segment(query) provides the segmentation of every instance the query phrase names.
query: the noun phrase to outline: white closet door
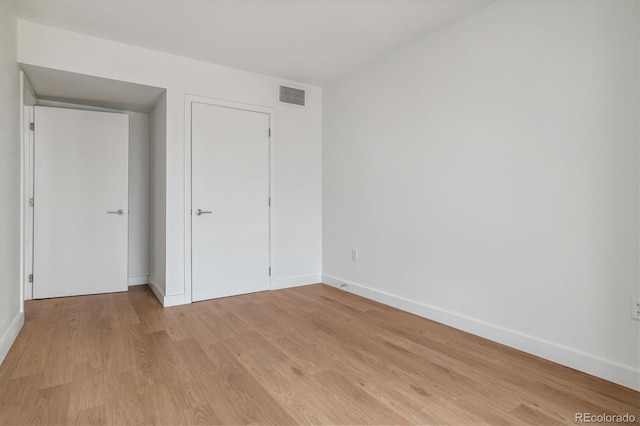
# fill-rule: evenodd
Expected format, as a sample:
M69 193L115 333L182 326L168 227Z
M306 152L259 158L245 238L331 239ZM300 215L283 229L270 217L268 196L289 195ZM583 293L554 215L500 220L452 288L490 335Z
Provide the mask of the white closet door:
M43 298L122 291L127 291L128 212L128 115L122 114L44 107L36 107L35 112L34 263L34 298Z
M269 115L264 113L198 103L193 103L192 108L192 300L196 301L266 290L270 289L269 272Z

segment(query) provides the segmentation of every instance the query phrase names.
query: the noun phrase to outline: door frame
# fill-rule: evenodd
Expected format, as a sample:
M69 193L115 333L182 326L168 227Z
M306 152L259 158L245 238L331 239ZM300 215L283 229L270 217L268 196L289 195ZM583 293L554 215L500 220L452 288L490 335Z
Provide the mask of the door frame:
M68 201L79 203L72 210L77 213L80 209L89 208L97 220L104 220L107 227L113 226L110 232L105 232L94 222L88 222L88 234L95 232L94 238L84 239L88 246L96 249L98 254L83 258L75 256L87 252L78 247L84 247L80 241L68 241L68 235L54 232L53 239L43 239L47 232L57 227L47 219L55 212L60 212L60 205L44 203L41 198L46 198L49 203L60 203L59 198L50 196L60 190L60 185L51 186L46 170L61 172L68 157L57 157L58 149L34 149L33 178L33 195L35 199L33 213L33 271L35 278L32 286L34 298L40 299L123 292L128 290L129 181L130 117L126 112L98 111L91 107L79 107L46 101L35 106L35 125L39 141L50 148L58 141L72 140L73 146L62 143L61 150L73 147L70 152L78 153L74 145L85 146L88 137L90 142L98 127L104 153L115 161L106 162L98 157L92 157L89 162L82 156L73 159L81 169L77 171L88 178L96 179L89 187L82 185L75 192L77 179L63 172L64 177L72 180L67 187L73 189L72 193L56 194L64 197L71 197ZM67 284L68 274L55 273L60 269L57 264L42 258L52 258L48 256L35 257L51 250L50 242L59 238L58 244L68 244L75 259L70 267L82 282L98 273L102 278L90 284ZM81 137L61 138L55 126L63 121L62 132L78 127L81 132L70 132ZM93 202L87 203L96 192L96 188L93 183L97 184L98 194L102 188L111 200L122 204L101 204L108 200L101 196ZM125 213L114 221L103 216L107 210L114 210L121 206ZM107 181L97 178L98 169L85 167L93 161L112 178ZM67 221L65 213L62 227L76 227L75 223ZM39 272L54 280L37 281ZM84 265L95 265L97 269ZM35 193L37 183L39 192ZM54 172L55 177L61 177Z
M252 112L267 114L269 118L270 137L269 144L269 196L271 202L269 212L269 264L271 268L271 273L269 277L269 288L273 289L273 279L274 273L273 269L274 257L274 227L276 199L275 190L276 139L277 133L275 129L275 109L271 107L241 103L233 101L186 94L185 99L185 117L184 121L185 143L184 183L185 187L184 196L184 248L184 300L187 304L193 301L192 290L192 124L192 103L198 103L215 106L242 110Z
M87 105L74 104L73 101L65 102L51 101L38 99L25 73L21 69L20 74L20 118L21 140L21 266L21 301L33 300L33 282L28 280L33 273L34 257L34 207L30 200L34 198L35 184L34 174L35 168L35 132L29 127L35 120L35 106L55 107L100 112L128 114L128 111Z
M30 130L30 124L34 119L34 110L37 100L31 85L24 72L20 70L20 118L21 140L21 230L21 302L33 299L33 283L29 281L29 277L33 272L33 240L34 236L33 229L34 222L33 207L29 201L33 198L34 186L34 132Z

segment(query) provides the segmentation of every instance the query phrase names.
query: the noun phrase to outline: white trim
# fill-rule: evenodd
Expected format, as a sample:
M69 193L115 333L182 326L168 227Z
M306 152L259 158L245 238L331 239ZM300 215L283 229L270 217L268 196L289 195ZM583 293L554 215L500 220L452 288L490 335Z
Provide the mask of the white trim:
M414 314L470 333L540 357L557 363L604 379L635 390L640 390L640 369L624 365L564 346L499 326L474 319L466 316L414 301L405 298L332 276L323 274L322 282L352 293Z
M279 279L272 280L271 290L276 290L307 285L316 284L321 282L321 275L317 274L315 275L308 275L291 277Z
M27 217L29 210L27 194L28 190L27 166L29 160L27 140L26 117L25 96L25 91L26 79L24 71L20 71L19 98L20 121L19 125L20 131L20 152L21 156L20 181L20 269L19 273L20 277L20 292L19 296L20 304L19 312L24 312L24 303L28 279L27 264L28 260L27 249L27 226L28 222Z
M20 286L21 290L20 298L21 302L20 312L24 312L24 300L32 299L33 284L27 279L33 270L33 209L29 204L29 200L33 195L33 156L34 134L29 129L29 123L33 121L34 107L36 100L32 87L24 72L20 70L20 117L21 151L21 217L20 229L21 233L21 268L20 272L21 280Z
M148 284L149 287L152 291L161 304L164 306L164 300L165 298L164 293L155 283L150 280Z
M132 276L128 277L128 285L131 286L141 285L148 284L149 282L149 276L147 275L140 275L136 276Z
M190 303L190 295L188 299L184 294L181 294L165 296L164 291L151 281L147 284L152 291L163 307L168 307L186 304Z
M275 242L274 232L276 196L275 186L276 144L276 134L275 109L271 107L240 103L228 100L204 97L185 93L184 140L184 248L184 294L179 295L183 304L192 302L192 235L191 231L192 221L191 211L192 207L192 163L191 136L192 102L201 103L218 106L268 114L271 132L269 148L270 149L269 158L270 162L269 167L270 180L269 184L271 204L269 217L270 252L269 256L271 268L274 264ZM273 288L273 279L269 276L270 288Z
M20 331L24 324L24 312L20 312L14 319L4 335L0 340L0 364L2 364Z

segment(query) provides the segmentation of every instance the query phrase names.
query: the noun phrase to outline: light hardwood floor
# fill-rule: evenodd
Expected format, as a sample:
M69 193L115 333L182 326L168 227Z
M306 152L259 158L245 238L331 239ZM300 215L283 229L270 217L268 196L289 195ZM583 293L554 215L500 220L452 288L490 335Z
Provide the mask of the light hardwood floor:
M26 323L0 370L0 424L403 424L573 424L575 412L631 414L640 419L640 393L324 285L317 285L234 297L163 309L145 285L123 293L42 300L26 302Z

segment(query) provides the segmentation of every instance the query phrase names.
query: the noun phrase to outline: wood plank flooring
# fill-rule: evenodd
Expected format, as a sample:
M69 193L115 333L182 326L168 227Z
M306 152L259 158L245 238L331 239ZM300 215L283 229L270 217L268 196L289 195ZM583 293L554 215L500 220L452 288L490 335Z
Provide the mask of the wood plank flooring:
M575 412L633 414L640 425L640 393L322 284L215 300L164 309L145 285L123 293L30 301L26 305L26 323L0 370L0 424L282 424L573 424Z

